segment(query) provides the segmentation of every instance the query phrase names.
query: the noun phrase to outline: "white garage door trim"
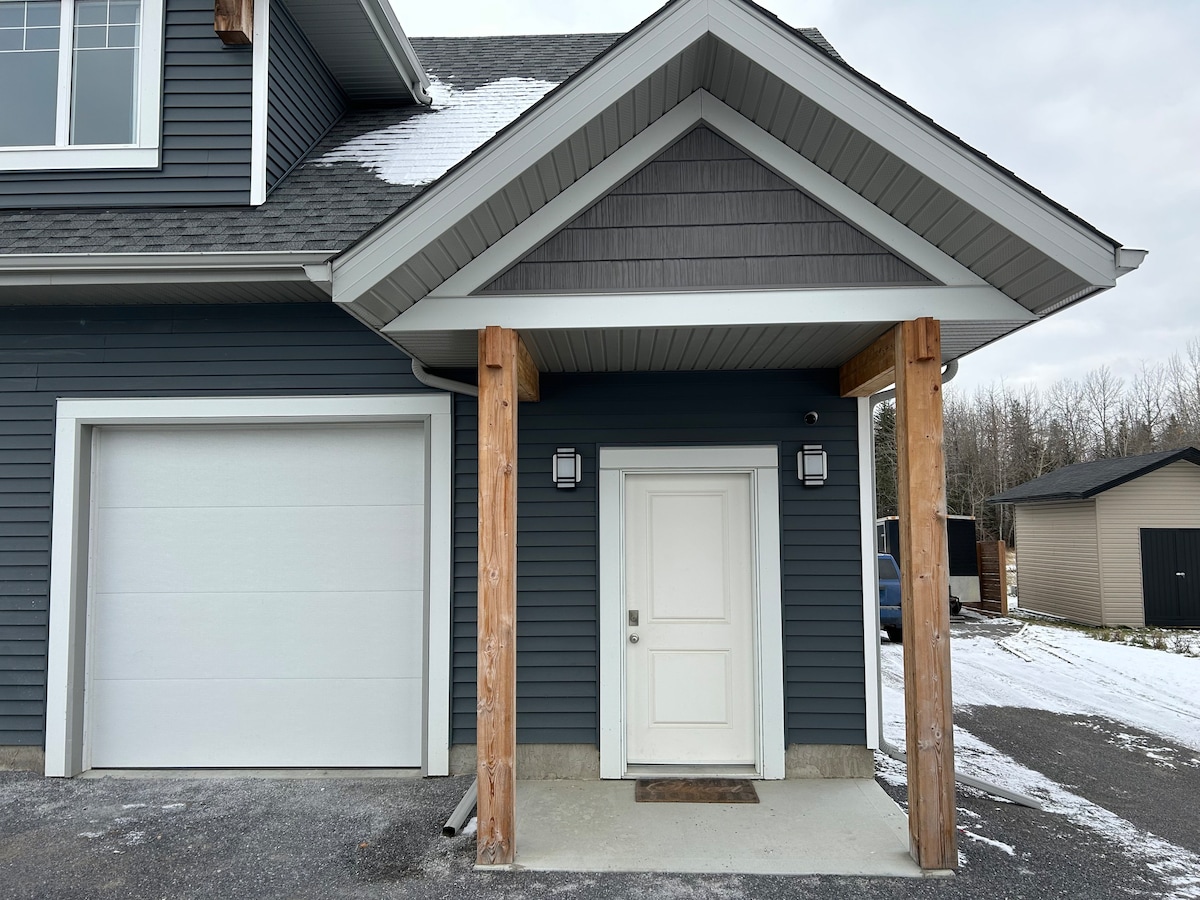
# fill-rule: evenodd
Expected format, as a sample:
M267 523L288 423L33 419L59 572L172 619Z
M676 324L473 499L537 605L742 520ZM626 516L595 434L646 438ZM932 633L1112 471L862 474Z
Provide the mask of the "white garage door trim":
M428 635L425 702L424 773L431 775L448 775L449 734L452 472L453 437L449 394L387 396L193 398L59 399L56 418L47 685L46 776L73 776L84 770L84 695L92 428L107 425L221 425L404 422L424 423L427 435L430 492L427 515Z

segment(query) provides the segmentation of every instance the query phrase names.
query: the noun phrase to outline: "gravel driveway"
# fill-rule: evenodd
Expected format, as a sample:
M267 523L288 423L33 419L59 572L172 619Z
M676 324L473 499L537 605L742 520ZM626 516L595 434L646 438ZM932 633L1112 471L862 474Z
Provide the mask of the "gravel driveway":
M46 779L33 774L0 772L0 899L5 900L268 900L398 898L735 898L1060 898L1200 897L1200 886L1186 866L1154 865L1060 812L1032 811L961 788L959 794L960 845L965 863L957 877L927 881L804 877L475 873L473 838L443 839L439 828L470 781L465 778L431 779L190 779L173 777ZM1200 761L1197 752L1103 717L1070 716L1008 707L976 706L958 711L959 724L1009 758L1059 783L1106 813L1189 858L1200 849L1192 804L1200 792ZM884 763L879 781L899 803L905 798L894 764Z

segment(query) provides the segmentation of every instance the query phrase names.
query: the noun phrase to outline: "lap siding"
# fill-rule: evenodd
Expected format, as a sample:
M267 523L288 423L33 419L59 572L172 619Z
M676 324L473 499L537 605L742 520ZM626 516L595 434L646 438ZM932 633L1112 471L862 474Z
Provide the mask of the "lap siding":
M0 745L39 745L43 744L48 616L52 461L55 406L58 397L203 395L338 394L428 392L411 375L409 359L329 304L68 308L0 308L0 356L7 366L21 367L23 377L0 385Z
M856 404L837 397L836 372L771 372L542 375L540 403L520 405L518 416L518 742L598 744L599 629L597 460L600 446L643 445L780 445L786 718L788 743L865 743L865 714ZM475 742L476 408L474 398L456 397L456 440L452 721L454 744ZM796 455L803 442L820 442L830 454L830 480L822 489L803 489L796 475ZM550 482L550 458L559 446L574 446L583 456L583 482L574 491L559 491ZM802 416L811 409L819 412L819 424L805 427Z

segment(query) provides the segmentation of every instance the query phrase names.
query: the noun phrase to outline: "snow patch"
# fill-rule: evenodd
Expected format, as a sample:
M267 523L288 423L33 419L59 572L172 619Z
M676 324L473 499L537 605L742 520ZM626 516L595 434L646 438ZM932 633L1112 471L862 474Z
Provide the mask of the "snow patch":
M1018 633L998 641L987 638L956 637L952 643L954 700L957 705L1010 706L1040 709L1057 713L1113 717L1118 710L1121 722L1162 736L1194 750L1200 750L1200 711L1194 699L1200 695L1200 659L1097 640L1075 630L1028 624ZM892 657L883 646L885 657Z
M535 79L510 77L469 90L460 90L433 77L430 88L433 101L430 111L416 114L394 125L358 136L316 159L316 164L325 165L348 161L360 164L388 183L402 185L425 185L438 179L555 87L557 83Z
M1187 747L1200 748L1200 717L1193 698L1200 695L1200 667L1195 659L1095 640L1080 632L1050 627L1027 626L1019 633L1000 640L958 637L952 642L952 680L955 705L997 705L1041 709L1058 713L1119 717L1126 723L1167 737ZM1058 814L1100 836L1131 859L1141 861L1171 889L1164 900L1200 900L1200 855L1153 835L996 750L967 731L955 727L955 746L958 769L1005 788L1041 799L1047 812ZM881 650L885 740L902 746L905 740L902 647L883 644ZM904 783L904 766L877 753L879 777L890 783Z
M460 832L463 835L468 836L476 834L478 826L478 822L477 817L472 817Z
M986 837L964 828L960 828L959 831L972 840L998 848L1009 855L1015 857L1016 853L1015 849L1009 844Z
M96 832L90 831L88 832L82 832L77 836L87 839L97 839L103 837L107 832Z

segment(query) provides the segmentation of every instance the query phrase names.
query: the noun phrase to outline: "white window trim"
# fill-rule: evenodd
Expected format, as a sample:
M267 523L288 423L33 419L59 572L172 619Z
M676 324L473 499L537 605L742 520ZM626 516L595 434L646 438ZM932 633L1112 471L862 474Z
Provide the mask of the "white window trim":
M39 146L0 147L0 171L28 171L74 169L116 169L157 168L160 158L163 81L163 24L165 0L142 0L139 59L137 143L129 145L71 145L64 143ZM72 63L74 5L72 0L62 0L61 37L59 63L57 111L58 119L58 140L65 141L69 132L71 93L70 67Z
M449 765L450 715L450 647L453 429L451 399L447 393L386 396L85 399L59 399L55 433L49 640L47 684L45 775L69 778L85 770L84 690L89 556L92 432L97 425L311 424L315 423L420 422L426 426L428 475L427 534L426 668L424 774L448 775Z
M600 776L608 780L629 777L626 755L625 623L622 618L624 573L623 481L628 472L744 471L753 477L756 578L755 631L758 763L758 776L768 780L784 778L786 749L780 525L779 450L773 446L719 447L599 448L600 660Z

